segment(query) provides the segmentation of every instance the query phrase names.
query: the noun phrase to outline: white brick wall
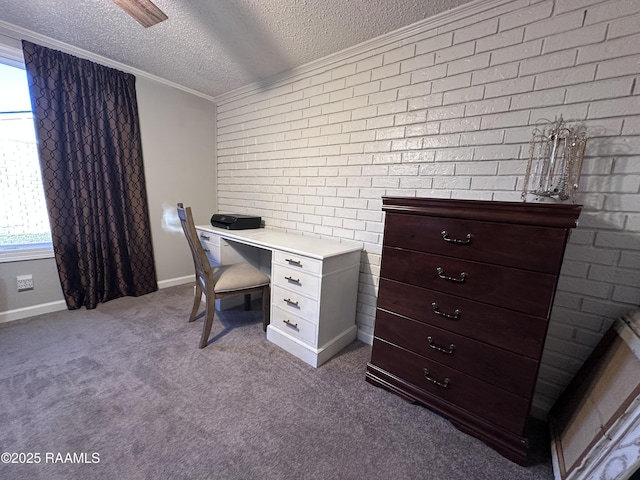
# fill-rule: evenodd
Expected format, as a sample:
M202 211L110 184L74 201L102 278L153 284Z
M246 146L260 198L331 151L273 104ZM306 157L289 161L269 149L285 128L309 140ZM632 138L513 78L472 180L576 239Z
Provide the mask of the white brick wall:
M534 403L534 414L544 415L609 325L619 315L639 306L640 294L640 1L630 0L486 0L464 6L401 32L389 35L298 70L270 87L249 87L218 98L218 203L220 210L261 214L268 226L307 234L359 240L365 244L361 274L357 319L361 340L372 340L383 228L381 196L392 195L519 201L532 125L562 115L567 121L586 124L590 136L578 200L585 205L579 227L573 232L565 257Z

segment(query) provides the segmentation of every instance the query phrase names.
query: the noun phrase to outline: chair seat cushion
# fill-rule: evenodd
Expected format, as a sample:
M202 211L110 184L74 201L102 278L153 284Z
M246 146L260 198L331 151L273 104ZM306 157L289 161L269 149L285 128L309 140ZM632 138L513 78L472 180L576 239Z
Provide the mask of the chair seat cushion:
M270 277L256 268L246 263L239 263L237 264L226 265L213 268L213 275L216 280L215 287L215 292L220 293L268 285L270 282Z

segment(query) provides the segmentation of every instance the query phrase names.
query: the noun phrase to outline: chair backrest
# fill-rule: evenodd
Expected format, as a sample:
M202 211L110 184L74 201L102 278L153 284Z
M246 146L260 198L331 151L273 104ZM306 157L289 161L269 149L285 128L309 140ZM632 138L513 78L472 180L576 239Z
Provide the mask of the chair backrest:
M184 207L182 203L177 203L177 209L178 215L180 219L182 227L190 247L197 276L204 282L211 277L211 266L204 250L199 240L193 219L190 207Z

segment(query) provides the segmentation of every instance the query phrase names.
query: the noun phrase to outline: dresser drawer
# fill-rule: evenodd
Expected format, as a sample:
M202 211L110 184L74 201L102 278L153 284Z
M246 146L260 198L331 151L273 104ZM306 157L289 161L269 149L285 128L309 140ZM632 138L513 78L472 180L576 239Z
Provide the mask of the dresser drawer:
M316 337L317 325L306 320L298 316L274 306L271 311L270 325L275 328L310 345L316 345Z
M498 388L456 370L393 345L383 340L376 338L373 346L371 363L402 379L427 393L438 397L510 431L522 433L528 416L529 401L504 390ZM426 378L425 367L429 376L433 381ZM428 396L424 401L428 403ZM438 384L432 382L437 380Z
M547 317L551 307L557 279L554 275L493 265L389 247L383 247L381 276L394 280L427 288L541 317Z
M303 295L298 295L297 292L285 289L279 286L273 286L271 294L272 303L280 308L284 311L301 317L313 323L317 323L318 309L318 304L317 300L311 298Z
M273 264L271 279L272 279L272 285L281 287L296 293L308 296L317 300L320 284L320 278L297 269L277 264Z
M392 312L468 337L538 360L541 353L547 329L547 318L536 317L423 288L382 278L381 277L377 303L378 308Z
M531 395L536 382L538 367L537 361L435 327L378 309L375 326L375 336L428 358L523 397Z
M279 264L289 267L294 270L309 273L319 274L322 273L322 262L311 258L297 255L288 252L276 251L273 252L273 262Z
M567 230L562 228L557 228L478 221L449 218L387 213L385 222L384 245L449 256L549 273L557 273L563 256Z

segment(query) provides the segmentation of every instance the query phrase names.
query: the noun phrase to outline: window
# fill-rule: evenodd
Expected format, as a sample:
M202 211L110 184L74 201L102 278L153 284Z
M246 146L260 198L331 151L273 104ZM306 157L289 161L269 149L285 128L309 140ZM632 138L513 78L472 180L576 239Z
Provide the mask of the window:
M50 230L40 169L26 73L24 69L3 62L0 57L0 262L24 260L49 257L53 256Z

